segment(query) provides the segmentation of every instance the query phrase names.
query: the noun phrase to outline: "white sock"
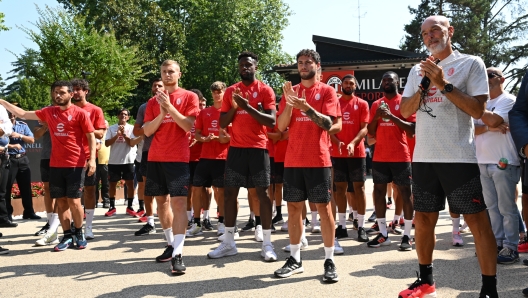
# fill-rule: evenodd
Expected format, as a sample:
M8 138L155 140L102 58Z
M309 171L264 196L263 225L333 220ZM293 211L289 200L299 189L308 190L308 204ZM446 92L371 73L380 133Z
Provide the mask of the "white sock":
M305 220L303 219L302 233L301 238L301 239L305 239L306 238L305 233L305 229L306 231L305 226Z
M92 224L94 216L94 209L86 209L86 223L85 223L87 227L92 227Z
M459 218L455 218L451 217L452 223L452 232L455 233L459 233L460 225L460 216Z
M317 219L318 211L311 211L312 223L312 224L317 222Z
M353 217L358 219L358 228L361 227L365 226L364 225L364 219L365 215L363 214L364 215L360 214L357 214L357 218L356 216Z
M48 225L50 221L52 216L52 213L48 213L46 214L48 223Z
M300 243L295 245L294 244L290 244L290 255L298 262L302 261L301 260L301 255L300 253L301 249L301 245Z
M209 210L204 210L203 213L203 219L206 220L204 219L209 219Z
M192 220L192 211L187 211L187 213L188 221Z
M264 228L263 231L263 245L267 244L271 244L271 229L265 230Z
M393 221L395 221L399 223L400 215L396 215L395 213Z
M405 220L407 219L404 220L405 224L404 231L404 235L409 236L410 238L410 234L412 227L412 220Z
M385 237L387 237L388 236L387 231L386 219L384 218L377 218L377 222L379 227L380 233Z
M178 234L173 236L174 239L172 243L173 249L172 257L174 257L177 255L182 254L185 238L185 234Z
M250 214L250 219L251 219L255 220L255 216L254 212L251 211Z
M225 237L224 242L227 243L234 245L235 243L234 236L235 238L235 227L225 227Z
M346 213L337 213L337 215L339 222L339 226L342 226L342 228L346 229Z
M58 213L52 213L52 216L50 220L50 227L49 231L51 231L51 233L57 232L58 228L60 224L60 221L58 217Z
M358 212L356 210L352 210L353 216L354 219L358 218Z
M335 250L334 246L330 247L324 247L325 255L325 260L328 259L329 259L333 261L334 259L334 248Z
M276 210L276 203L274 199L273 203L272 210Z
M148 216L147 219L148 219L148 223L153 227L155 227L154 216Z
M172 230L172 228L168 228L163 230L167 241L168 245L172 246L172 245L174 241L174 236Z

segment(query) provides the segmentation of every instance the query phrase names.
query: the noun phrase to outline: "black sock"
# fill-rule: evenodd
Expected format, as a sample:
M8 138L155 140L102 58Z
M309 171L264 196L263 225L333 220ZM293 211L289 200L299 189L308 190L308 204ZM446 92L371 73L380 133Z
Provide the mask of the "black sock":
M277 217L278 216L282 216L281 209L282 206L276 206Z
M496 275L491 276L483 275L482 276L482 285L481 294L490 296L488 297L491 298L498 298L497 288L496 286L497 282Z
M260 216L255 216L255 226L261 225L261 220Z
M392 197L388 197L388 200L389 202L392 201Z
M424 265L420 264L419 263L420 277L422 280L430 285L433 285L434 281L433 280L433 264L428 264Z
M219 216L218 219L219 224L220 223L224 223L224 216Z
M115 208L115 198L110 198L110 208Z
M140 210L144 210L144 200L139 200L139 204Z
M64 236L71 236L73 234L73 230L72 229L64 231Z
M196 226L201 226L200 219L201 218L194 218L194 223L198 225Z
M128 206L128 208L132 208L133 204L133 202L134 198L127 198Z

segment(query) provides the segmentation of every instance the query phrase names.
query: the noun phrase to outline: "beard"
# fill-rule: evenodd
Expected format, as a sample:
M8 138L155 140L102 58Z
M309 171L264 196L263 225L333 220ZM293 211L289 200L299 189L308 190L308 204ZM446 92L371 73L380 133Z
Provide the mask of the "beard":
M59 98L59 99L54 98L53 101L57 106L65 106L69 104L70 100L64 100Z
M354 89L350 88L343 88L342 91L345 95L352 95L355 91Z
M170 86L174 86L178 83L177 82L176 80L166 80L164 81L163 82L163 83L165 87Z
M388 85L383 88L383 89L385 93L394 93L398 90L397 89L395 85Z
M312 70L306 74L302 74L300 75L301 79L305 80L309 80L313 78L316 74L316 71L314 70Z
M442 39L438 40L438 44L437 44L433 46L426 46L429 51L433 56L443 51L447 46L448 40L449 40L449 36L447 35L445 35Z
M252 79L255 77L255 73L247 72L242 72L244 73L240 73L240 76L241 80L246 81L254 80Z
M72 97L72 101L78 102L82 101L82 98L80 97Z

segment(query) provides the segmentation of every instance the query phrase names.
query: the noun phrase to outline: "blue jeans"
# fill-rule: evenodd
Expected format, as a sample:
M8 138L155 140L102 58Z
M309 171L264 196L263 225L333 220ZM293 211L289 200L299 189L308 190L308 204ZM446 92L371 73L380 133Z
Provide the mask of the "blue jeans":
M493 232L497 242L497 246L507 247L513 250L517 251L519 239L519 211L515 201L515 189L520 177L520 167L516 166L508 165L505 170L498 169L496 164L479 164L481 174L480 177L483 190L484 199L487 206Z

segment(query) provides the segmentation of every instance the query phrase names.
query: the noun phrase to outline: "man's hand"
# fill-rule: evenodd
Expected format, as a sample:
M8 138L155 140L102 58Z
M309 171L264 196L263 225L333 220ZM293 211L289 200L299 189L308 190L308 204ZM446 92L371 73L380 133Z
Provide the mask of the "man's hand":
M90 159L87 164L86 166L86 170L88 174L88 176L92 176L95 172L96 168L96 165L95 160L92 160Z
M425 60L420 62L421 72L422 70L422 76L426 76L430 79L431 83L436 86L439 90L443 90L445 86L445 82L443 68L435 63L434 60L437 58L430 56Z
M13 131L10 136L10 137L15 138L20 138L24 135L22 135Z
M23 147L19 144L9 144L8 147L12 149L21 150L22 148Z
M348 156L353 156L354 154L354 149L356 145L356 144L352 142L348 144L346 148L347 148L348 154Z
M339 154L340 154L341 156L342 152L341 148L345 145L344 142L339 141L339 143L337 145Z
M124 135L124 127L123 125L119 125L116 133L119 137L120 136Z
M291 106L291 105L288 101L288 97L293 96L297 97L297 93L295 91L292 86L292 84L290 81L286 81L288 82L285 82L282 88L283 90L283 96L285 97L287 106L288 105Z
M380 104L377 109L374 118L374 120L378 120L383 117L385 118L389 118L384 115L391 114L389 109L385 107L384 107Z
M503 134L506 134L509 130L509 125L510 124L502 122L498 127L494 128L492 128L488 126L488 130L494 132L499 132Z
M240 89L238 88L236 88L235 92L234 92L232 97L233 101L232 104L234 108L238 108L239 107L244 110L247 110L249 105L249 94L246 94L246 98L244 98L242 93ZM234 101L234 106L233 104Z
M172 105L170 102L170 98L167 90L163 91L158 91L156 94L156 99L159 104L160 104L160 108L162 108L168 111Z
M308 104L306 100L305 92L303 89L302 97L300 98L298 98L296 94L294 95L288 95L286 98L288 104L294 108L298 109L304 112L311 108Z
M198 142L197 139L193 139L189 146L189 148L193 146Z

